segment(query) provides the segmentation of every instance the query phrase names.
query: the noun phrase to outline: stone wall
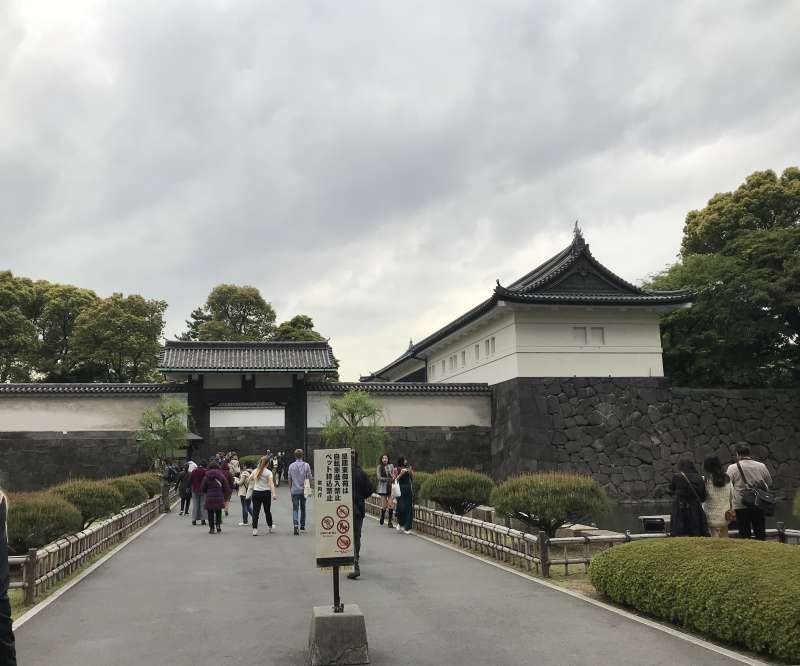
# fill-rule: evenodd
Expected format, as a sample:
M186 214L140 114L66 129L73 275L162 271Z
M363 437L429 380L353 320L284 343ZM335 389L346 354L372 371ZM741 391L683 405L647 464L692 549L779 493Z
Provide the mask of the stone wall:
M775 480L774 488L787 496L800 484L800 390L765 390L684 389L671 387L666 379L630 378L518 378L494 386L493 404L492 473L498 479L518 473L553 469L591 474L612 496L621 499L655 499L665 497L669 481L680 458L690 458L700 466L706 456L717 455L727 465L736 442L748 442L755 457L766 462Z
M416 426L412 427L387 427L386 451L393 462L400 455L405 456L416 469L423 471L433 471L446 467L465 467L486 473L491 471L490 445L491 441L491 428L482 426L463 426L457 427L435 426ZM321 429L310 429L308 435L308 448L310 452L321 447Z
M91 431L62 433L51 432L0 432L0 484L9 491L38 490L61 482L71 477L98 478L120 475L147 469L148 463L135 439L133 431Z
M259 427L225 427L223 428L211 428L211 443L210 450L214 452L219 451L234 451L241 455L263 455L268 449L274 452L289 450L285 428Z

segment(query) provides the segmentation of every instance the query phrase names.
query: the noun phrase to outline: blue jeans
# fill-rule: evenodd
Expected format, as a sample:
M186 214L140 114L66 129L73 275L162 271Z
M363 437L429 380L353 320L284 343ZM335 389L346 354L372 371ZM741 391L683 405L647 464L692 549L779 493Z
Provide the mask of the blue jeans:
M293 520L294 526L298 526L303 529L305 529L306 515L306 498L302 492L300 493L292 493L291 498L292 498Z
M240 498L242 509L242 522L246 524L249 522L248 518L252 513L251 503L251 499L249 499L244 496L240 496Z

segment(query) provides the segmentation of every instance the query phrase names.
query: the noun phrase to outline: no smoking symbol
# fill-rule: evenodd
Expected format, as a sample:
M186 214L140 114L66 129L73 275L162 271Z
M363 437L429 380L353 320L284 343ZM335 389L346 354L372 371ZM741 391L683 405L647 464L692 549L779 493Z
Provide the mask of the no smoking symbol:
M349 531L350 526L349 522L345 520L340 520L337 525L337 529L341 534L345 534Z
M345 505L339 505L336 511L339 518L343 519L348 517L350 511L348 507Z
M350 538L346 535L341 535L337 540L337 545L341 550L345 550L349 548L351 542Z
M321 525L324 530L329 530L333 528L334 522L333 518L329 516L325 516L321 521Z

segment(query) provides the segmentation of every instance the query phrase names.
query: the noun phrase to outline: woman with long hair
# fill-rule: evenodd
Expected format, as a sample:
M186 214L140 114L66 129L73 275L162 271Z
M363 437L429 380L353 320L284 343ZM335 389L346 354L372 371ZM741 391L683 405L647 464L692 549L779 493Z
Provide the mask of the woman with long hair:
M9 579L7 521L8 501L0 489L0 663L4 666L16 666L17 662L16 658L15 641L13 633L10 601L8 595Z
M222 472L217 462L211 462L202 482L201 488L205 496L205 508L207 512L209 524L209 534L217 533L221 533L222 511L225 506L225 497L230 494L228 478L227 474Z
M393 477L399 484L401 495L398 499L396 512L397 516L397 530L409 534L412 527L413 515L413 488L412 484L413 476L411 466L405 457L399 456L393 472Z
M269 457L263 456L259 461L255 471L250 477L249 484L252 488L252 535L257 537L259 517L262 506L270 534L273 530L273 521L271 511L271 502L278 499L276 494L274 480Z
M692 461L685 459L679 461L677 474L672 477L669 488L673 496L673 502L671 516L671 527L670 532L672 536L708 536L708 531L706 517L702 505L706 497L706 489L704 480L697 471Z
M389 461L389 456L384 453L381 458L376 470L377 484L377 493L380 497L381 510L380 519L380 525L384 525L386 512L388 511L388 527L393 528L393 519L394 503L391 493L391 489L393 477L392 474L394 467Z
M707 519L710 534L712 538L728 538L728 519L734 513L734 490L732 482L723 469L720 459L716 456L706 457L703 468L706 474L705 479L706 498L703 506Z

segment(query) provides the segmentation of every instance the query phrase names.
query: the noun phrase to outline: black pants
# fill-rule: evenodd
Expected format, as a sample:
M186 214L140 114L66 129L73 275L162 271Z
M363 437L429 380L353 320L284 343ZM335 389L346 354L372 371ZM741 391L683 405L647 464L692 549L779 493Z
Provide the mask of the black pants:
M746 507L745 509L735 509L737 525L739 533L739 538L750 539L754 534L756 540L766 541L765 526L765 518L764 514L761 510L751 507Z
M257 529L262 505L268 527L272 528L273 522L271 511L271 504L272 498L271 491L268 490L264 491L253 491L252 496L252 525L253 529Z
M222 509L207 509L209 529L212 530L216 528L220 528L222 523Z
M355 562L357 564L359 563L361 543L362 529L364 520L364 516L354 516L354 540Z
M180 511L188 514L190 506L191 500L191 494L187 497L182 496L181 499Z
M14 634L12 631L11 608L8 596L4 594L0 599L0 666L17 666Z

